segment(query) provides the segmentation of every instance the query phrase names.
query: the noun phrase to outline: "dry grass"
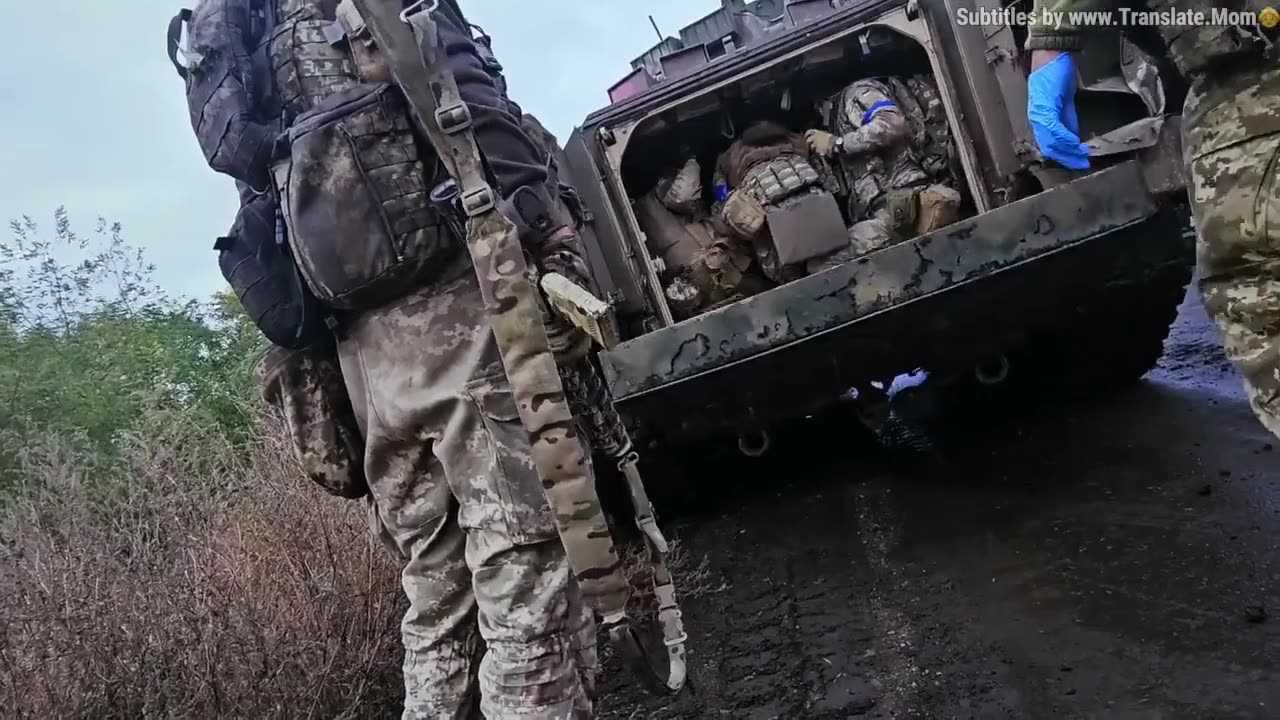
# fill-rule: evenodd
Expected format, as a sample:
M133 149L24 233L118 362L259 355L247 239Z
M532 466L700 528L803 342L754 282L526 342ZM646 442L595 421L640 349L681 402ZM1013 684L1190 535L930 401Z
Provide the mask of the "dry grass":
M713 571L708 556L691 553L679 537L671 536L668 540L667 566L673 577L679 602L701 598L724 591L727 586ZM632 590L628 605L628 613L632 618L646 620L656 614L657 606L652 584L652 567L649 563L648 553L643 543L638 540L621 548L624 573Z
M120 441L123 463L110 462L71 439L34 435L27 429L16 446L0 427L0 449L18 458L20 488L0 510L0 716L7 718L384 717L398 714L401 700L399 621L405 609L395 568L367 533L363 503L330 498L304 480L283 446L279 424L264 419L260 442L246 452L188 418L153 409L138 431ZM723 590L705 558L695 557L675 538L669 560L682 602ZM655 611L647 562L638 541L624 548L634 618L651 620Z
M400 702L398 621L403 609L394 568L368 539L362 504L330 499L306 484L278 451L279 429L269 427L261 444L245 454L188 422L156 411L143 429L121 443L127 482L102 482L106 470L98 458L54 437L27 444L20 453L22 483L18 498L0 512L0 703L6 717L366 717L395 713Z

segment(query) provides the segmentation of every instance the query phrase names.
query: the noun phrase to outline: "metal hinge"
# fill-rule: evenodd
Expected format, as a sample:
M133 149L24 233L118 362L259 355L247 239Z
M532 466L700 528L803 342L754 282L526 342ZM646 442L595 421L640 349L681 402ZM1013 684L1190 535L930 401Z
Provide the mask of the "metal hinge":
M989 64L994 65L1013 57L1011 53L1002 47L997 46L995 47L988 47L985 53L985 58Z

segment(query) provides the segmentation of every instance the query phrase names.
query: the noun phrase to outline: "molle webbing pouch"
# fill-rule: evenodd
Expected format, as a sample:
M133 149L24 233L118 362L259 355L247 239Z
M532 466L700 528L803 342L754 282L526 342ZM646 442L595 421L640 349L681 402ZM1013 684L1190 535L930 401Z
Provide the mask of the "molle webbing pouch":
M275 173L293 251L304 277L319 299L330 307L346 310L363 310L392 300L420 286L440 264L452 242L431 205L423 160L412 131L401 91L391 84L362 84L328 97L297 120L289 132L290 159L276 167Z
M791 153L786 153L766 161L758 163L748 170L741 186L753 190L760 201L767 205L776 205L787 198L798 194L808 188L821 184L821 179L817 170L804 158Z
M742 238L749 239L756 237L764 226L766 219L765 205L756 197L758 191L754 188L742 188L732 192L722 206L720 213L720 217L727 227Z
M236 295L246 313L265 336L274 344L288 348L297 348L332 340L324 309L300 276L286 240L277 202L272 193L261 193L245 198L230 232L215 243L221 273Z
M278 26L273 31L268 45L272 74L278 96L289 116L295 118L317 107L331 95L349 90L359 83L356 64L346 44L333 45L329 32L335 24L330 10L321 3L305 2L302 6L280 18Z
M254 368L267 406L279 413L288 433L294 455L303 473L312 481L332 495L353 499L367 495L368 487L363 468L364 444L340 370L335 347L328 346L289 350L277 346L270 349Z
M917 219L919 215L919 190L892 190L887 192L884 199L888 222L891 230L902 237L908 238L914 236Z

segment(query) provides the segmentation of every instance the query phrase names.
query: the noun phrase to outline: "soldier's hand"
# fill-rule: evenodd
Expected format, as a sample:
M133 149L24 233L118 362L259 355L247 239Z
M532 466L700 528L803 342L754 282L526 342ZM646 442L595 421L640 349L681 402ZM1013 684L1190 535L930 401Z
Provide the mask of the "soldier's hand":
M558 273L587 289L591 289L589 268L583 256L579 237L573 229L567 226L563 226L551 232L538 251L538 263L544 273Z
M1069 169L1084 170L1090 167L1088 147L1080 141L1078 118L1075 105L1076 69L1071 53L1035 50L1032 59L1032 71L1028 79L1028 119L1042 154Z
M811 150L814 154L824 158L831 158L835 151L836 137L833 133L815 129L805 132L805 139Z

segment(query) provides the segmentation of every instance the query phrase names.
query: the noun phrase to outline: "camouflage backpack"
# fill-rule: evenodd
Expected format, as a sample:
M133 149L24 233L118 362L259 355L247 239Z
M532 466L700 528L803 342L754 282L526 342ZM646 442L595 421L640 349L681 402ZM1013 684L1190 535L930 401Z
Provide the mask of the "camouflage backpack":
M430 184L438 168L434 153L420 148L401 92L389 80L389 73L348 47L337 20L338 0L201 0L194 11L183 11L170 27L170 55L186 80L188 102L197 139L213 167L272 195L278 204L285 245L275 247L274 255L288 255L318 303L331 311L358 311L390 301L420 286L440 266L445 252L462 247L442 223L429 200ZM271 245L266 239L236 238L244 246L239 254L254 258ZM184 64L177 60L182 21L189 22ZM234 243L223 242L219 252L234 251Z
M938 88L932 77L924 74L906 78L890 77L885 79L910 127L914 157L931 181L959 187L958 182L963 176L958 163L958 154Z

